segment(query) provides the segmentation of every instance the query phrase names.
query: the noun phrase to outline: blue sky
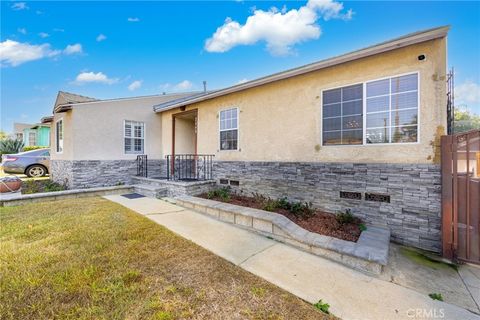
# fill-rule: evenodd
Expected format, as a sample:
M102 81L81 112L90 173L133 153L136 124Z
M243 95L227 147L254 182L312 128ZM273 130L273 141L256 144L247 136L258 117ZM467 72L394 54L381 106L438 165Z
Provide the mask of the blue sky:
M338 2L325 0L316 3L303 1L287 2L283 1L143 2L42 2L1 1L1 114L1 130L11 131L13 122L37 122L43 116L50 115L58 89L102 99L120 97L156 94L163 92L198 90L202 89L202 80L207 80L209 89L220 88L357 49L415 31L448 24L452 26L448 41L448 65L456 69L457 101L480 114L480 2Z

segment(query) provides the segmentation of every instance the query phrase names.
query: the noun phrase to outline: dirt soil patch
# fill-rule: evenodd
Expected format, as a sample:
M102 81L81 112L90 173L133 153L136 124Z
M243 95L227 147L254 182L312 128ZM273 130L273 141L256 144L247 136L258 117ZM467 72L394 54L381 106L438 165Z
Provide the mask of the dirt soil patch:
M308 303L200 247L150 220L124 207L101 198L84 198L0 208L0 319L158 319L334 319L332 315L325 315Z
M306 216L296 215L285 209L277 208L268 211L275 212L284 216L303 228L311 232L333 237L348 241L356 242L361 234L361 227L362 223L361 219L355 217L351 223L344 223L342 224L337 221L335 214L322 211L315 208L313 214ZM250 207L256 209L265 210L264 204L258 201L257 198L240 195L232 193L228 199L220 197L211 197L207 194L200 195L200 197L246 207Z

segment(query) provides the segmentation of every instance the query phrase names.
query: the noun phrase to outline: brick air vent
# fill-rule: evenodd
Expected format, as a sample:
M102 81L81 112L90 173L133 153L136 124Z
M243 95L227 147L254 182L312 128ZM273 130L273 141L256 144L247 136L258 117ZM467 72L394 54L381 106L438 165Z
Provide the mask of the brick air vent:
M219 183L225 185L229 184L228 183L228 179L220 179Z
M362 198L362 196L360 192L354 192L340 191L340 198L356 200L361 200Z
M366 201L383 202L390 203L390 195L379 194L371 193L365 193L365 199Z
M239 186L239 181L237 180L230 180L230 185L235 186Z

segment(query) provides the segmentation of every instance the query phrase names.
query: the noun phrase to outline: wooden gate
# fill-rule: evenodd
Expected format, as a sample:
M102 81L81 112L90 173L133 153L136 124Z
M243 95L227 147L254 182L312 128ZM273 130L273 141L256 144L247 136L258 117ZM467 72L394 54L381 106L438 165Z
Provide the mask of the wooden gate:
M442 136L441 143L442 197L442 232L443 256L449 259L476 263L480 264L480 130L473 130L468 132L452 135Z

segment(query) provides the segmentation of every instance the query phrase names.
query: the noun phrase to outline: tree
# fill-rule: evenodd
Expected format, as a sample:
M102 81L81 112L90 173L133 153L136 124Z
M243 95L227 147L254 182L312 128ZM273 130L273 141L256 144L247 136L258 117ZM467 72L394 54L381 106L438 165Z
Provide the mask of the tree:
M480 129L480 115L476 114L472 112L467 108L463 106L455 107L454 120L454 133L458 133L468 131L474 129Z
M7 133L3 132L5 131L0 130L0 140L3 140L7 138L8 137Z

